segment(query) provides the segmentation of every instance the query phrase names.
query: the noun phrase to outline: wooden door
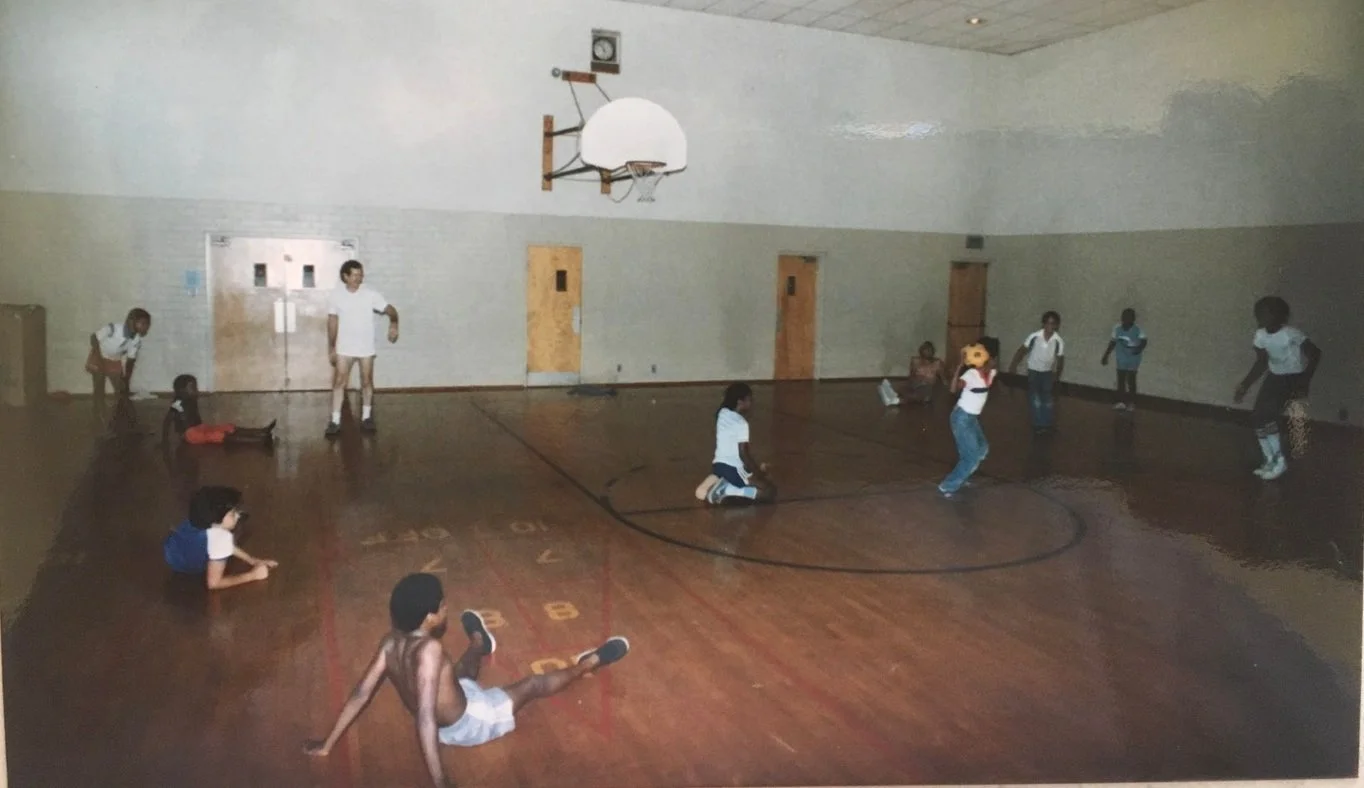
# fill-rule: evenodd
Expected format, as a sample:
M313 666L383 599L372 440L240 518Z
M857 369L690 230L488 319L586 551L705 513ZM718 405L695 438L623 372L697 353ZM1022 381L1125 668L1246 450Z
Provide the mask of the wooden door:
M331 390L333 370L329 360L327 330L329 297L332 290L341 286L340 269L344 262L355 257L355 243L321 240L280 240L272 242L286 276L287 389L291 391Z
M531 246L528 255L527 303L527 386L575 385L580 381L581 345L582 250L577 247Z
M219 237L209 239L209 271L213 309L214 389L218 391L281 391L285 389L287 373L287 339L285 331L285 272L279 261L272 258L270 249L261 239Z
M779 257L777 276L777 321L775 345L774 380L809 380L814 379L816 331L816 290L817 270L816 259L812 257L785 255Z
M947 346L939 355L952 365L959 357L961 348L975 341L986 334L987 282L988 264L973 262L953 262L949 282L949 300L947 334Z

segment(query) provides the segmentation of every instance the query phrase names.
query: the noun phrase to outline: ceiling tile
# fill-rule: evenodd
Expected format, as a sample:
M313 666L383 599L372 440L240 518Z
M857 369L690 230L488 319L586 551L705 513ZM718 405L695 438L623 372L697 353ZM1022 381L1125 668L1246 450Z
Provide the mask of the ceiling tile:
M879 18L898 23L915 21L931 13L942 10L946 4L940 0L908 0L880 14Z
M818 19L828 16L828 12L812 9L808 8L801 8L789 9L786 14L775 20L783 23L804 26L809 26Z

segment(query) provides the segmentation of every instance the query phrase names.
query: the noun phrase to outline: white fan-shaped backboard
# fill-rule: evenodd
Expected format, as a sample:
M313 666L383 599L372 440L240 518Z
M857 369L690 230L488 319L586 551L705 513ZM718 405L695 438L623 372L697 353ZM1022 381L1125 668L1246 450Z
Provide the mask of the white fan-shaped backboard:
M687 142L683 130L672 114L657 104L641 98L623 98L608 103L596 111L583 127L580 138L580 155L585 164L614 172L630 161L655 161L664 163L663 172L675 172L686 168Z

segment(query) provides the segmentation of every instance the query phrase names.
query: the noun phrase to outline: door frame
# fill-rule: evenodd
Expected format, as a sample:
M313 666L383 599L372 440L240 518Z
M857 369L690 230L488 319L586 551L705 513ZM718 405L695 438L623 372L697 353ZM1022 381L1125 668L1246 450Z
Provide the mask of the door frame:
M813 367L811 381L817 381L821 379L823 344L821 340L825 306L823 278L820 273L831 258L827 251L807 250L795 250L784 248L777 250L769 265L773 263L779 265L780 258L784 256L792 256L808 258L814 260L817 281L814 310ZM776 302L771 296L772 292L771 285L778 282L769 279L768 301L773 311L769 313L768 324L776 326ZM774 327L772 351L771 359L773 363L771 378L773 382L779 382L776 377L776 367L775 348L776 332ZM784 381L794 383L799 381Z
M579 277L580 284L579 303L579 355L577 372L532 372L527 368L525 372L524 388L548 388L577 386L582 383L583 358L585 349L583 344L585 316L586 276L587 247L584 243L553 241L545 242L530 242L525 245L523 255L521 298L525 308L530 278L530 253L533 248L566 248L577 249L581 259ZM523 355L529 351L531 340L529 322L529 310L527 306L523 314L522 325L524 332Z
M206 304L208 343L201 363L206 366L197 377L202 391L213 392L216 387L216 314L214 306L214 290L212 257L215 239L254 238L269 239L322 241L339 244L350 249L352 259L360 259L359 235L342 236L274 231L252 232L247 229L234 232L222 231L209 231L204 233L204 250L202 276L202 290L199 296Z

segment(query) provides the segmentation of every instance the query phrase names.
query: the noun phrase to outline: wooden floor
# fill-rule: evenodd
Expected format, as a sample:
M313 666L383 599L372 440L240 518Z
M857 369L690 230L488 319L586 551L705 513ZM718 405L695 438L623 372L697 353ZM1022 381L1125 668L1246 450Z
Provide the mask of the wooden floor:
M12 786L412 786L426 784L412 724L388 689L327 761L308 760L300 744L324 732L387 624L387 593L403 573L426 569L442 577L453 609L481 608L500 639L484 681L504 684L622 633L635 648L625 662L526 712L509 738L475 750L445 749L446 769L463 786L692 786L1040 782L1348 776L1356 773L1360 689L1361 439L1326 429L1306 437L1306 454L1279 483L1255 480L1256 448L1248 429L1208 418L1144 411L1127 417L1094 402L1062 401L1057 436L1035 440L1027 426L1025 394L996 392L983 419L993 449L974 488L957 501L942 500L933 488L955 460L943 402L931 411L881 408L871 384L758 386L752 433L758 457L772 460L783 499L775 506L711 511L690 496L709 468L719 387L623 390L619 398L580 399L561 392L380 395L378 436L325 441L326 395L212 397L204 407L217 419L249 424L280 417L282 442L275 450L188 449L167 463L152 439L96 443L83 402L0 415L3 452L4 670ZM186 492L202 482L244 487L251 512L244 547L282 563L269 581L212 595L168 575L159 540L183 515ZM158 422L164 402L141 403L144 423Z

